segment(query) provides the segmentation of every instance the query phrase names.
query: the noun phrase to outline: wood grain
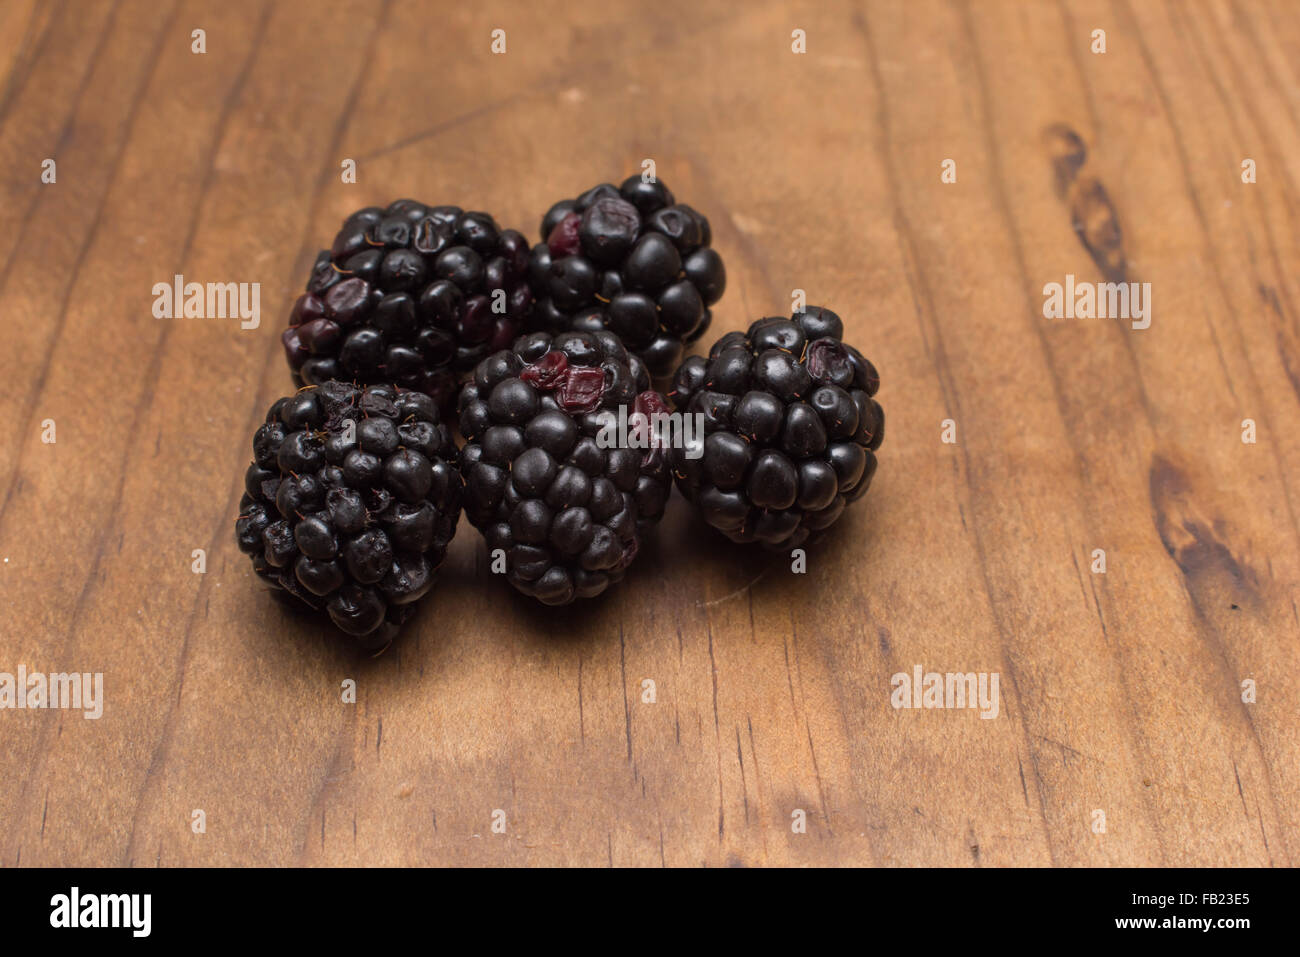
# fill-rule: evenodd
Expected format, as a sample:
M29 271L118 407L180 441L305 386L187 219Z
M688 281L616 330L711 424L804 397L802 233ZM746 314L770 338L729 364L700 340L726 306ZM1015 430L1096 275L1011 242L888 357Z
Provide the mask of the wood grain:
M0 670L104 672L104 717L54 710L0 711L0 861L5 865L553 864L612 865L1294 865L1300 855L1300 218L1300 8L1283 0L1060 2L458 4L14 1L0 5L0 225ZM231 535L251 433L271 401L291 388L276 338L313 257L352 208L405 196L482 208L531 234L551 201L636 170L647 156L678 195L707 214L730 275L715 331L788 310L792 288L834 308L881 371L889 428L875 485L797 576L786 558L740 550L704 534L679 498L624 585L604 599L557 612L532 605L489 574L481 538L463 521L436 592L403 640L378 660L359 660L260 589ZM1043 286L1066 276L1151 283L1153 324L1042 318ZM152 285L179 273L197 281L261 282L263 323L152 318ZM1001 674L1000 714L891 708L890 675L925 669ZM344 158L358 160L358 183L339 182ZM57 183L40 183L43 159L57 159ZM807 31L807 54L791 53L791 30ZM1256 160L1258 183L1241 182L1242 159ZM489 52L494 28L506 30L507 53ZM190 52L193 29L206 30L207 54ZM1090 52L1092 30L1106 30L1107 53ZM346 678L358 682L356 705L339 700ZM957 183L940 182L943 160L956 160Z

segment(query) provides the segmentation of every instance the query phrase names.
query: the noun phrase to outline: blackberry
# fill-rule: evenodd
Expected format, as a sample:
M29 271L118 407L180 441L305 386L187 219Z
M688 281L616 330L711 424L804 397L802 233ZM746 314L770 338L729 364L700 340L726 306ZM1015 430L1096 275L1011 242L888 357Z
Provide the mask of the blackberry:
M454 398L459 378L489 353L508 346L521 331L534 301L527 284L528 251L526 238L515 230L502 230L490 215L449 206L429 207L412 200L398 200L385 209L368 206L347 218L329 250L320 251L304 293L295 303L281 341L298 385L338 380L391 384L428 394L445 407Z
M690 356L677 371L670 396L680 411L704 415L703 454L690 459L680 448L668 452L678 487L699 509L706 522L737 542L757 541L776 548L796 547L835 522L847 505L866 493L878 464L874 453L883 440L884 413L874 398L880 383L875 367L854 348L842 342L843 323L835 313L817 306L789 318L765 318L754 322L746 333L730 332L714 344L707 358Z
M652 390L644 364L628 353L616 335L603 331L529 334L481 362L459 396L460 426L466 440L461 456L467 517L485 536L490 552L504 550L507 578L516 589L552 606L598 595L622 577L639 550L641 529L660 520L673 484L663 448L610 447L622 410L633 428L641 416L668 411L666 399Z
M642 359L653 377L667 377L677 366L685 345L703 336L712 321L709 307L717 302L725 290L725 271L721 257L712 248L709 221L689 206L677 203L663 181L647 183L635 174L618 187L602 183L573 200L558 201L546 214L541 225L542 242L532 248L528 277L536 298L535 327L552 332L571 330L590 332L606 328L620 336L628 349Z
M455 531L461 508L462 482L455 465L455 446L434 402L427 394L386 386L363 387L330 380L274 402L253 440L254 461L248 468L235 532L240 550L250 555L257 575L311 608L325 610L336 626L369 650L386 645L430 586Z

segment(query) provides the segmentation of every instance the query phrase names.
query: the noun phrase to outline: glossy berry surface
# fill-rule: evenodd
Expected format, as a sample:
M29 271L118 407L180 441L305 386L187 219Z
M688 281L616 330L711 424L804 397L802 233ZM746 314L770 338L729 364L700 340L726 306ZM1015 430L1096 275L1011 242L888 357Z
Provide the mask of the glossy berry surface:
M665 399L651 389L646 367L611 332L532 333L482 361L459 398L460 428L467 441L461 454L466 514L486 538L491 563L501 549L506 577L517 590L551 606L598 595L622 578L637 554L644 529L660 519L673 485L664 449L633 447L629 441L616 441L620 407L633 427L645 412L668 411Z
M678 203L662 181L647 183L638 175L629 178L619 187L603 183L575 199L558 202L548 211L541 224L541 242L532 249L528 278L537 301L534 316L535 326L548 332L609 330L619 335L629 351L642 359L653 377L666 377L676 368L685 346L705 334L713 317L709 309L724 293L726 278L722 259L712 247L709 221L689 206Z
M276 401L253 439L254 460L247 469L235 534L240 550L249 555L257 574L304 605L327 613L336 626L367 649L383 648L431 586L460 516L462 488L455 447L434 401L425 394L387 386L360 387L331 380Z
M330 249L319 253L304 294L295 303L282 338L286 358L299 384L320 384L329 380L392 384L425 393L445 407L454 399L459 377L489 353L505 347L521 332L534 304L527 282L528 251L526 238L515 230L502 230L490 215L449 206L429 207L412 200L399 200L386 208L370 207L357 211L344 222Z
M759 319L744 333L727 333L712 346L708 357L689 357L677 371L670 396L679 411L704 415L703 455L691 459L679 448L668 452L678 487L698 508L705 521L737 542L759 542L777 548L796 547L835 522L847 506L867 492L877 466L875 453L884 438L884 412L874 397L880 385L875 367L853 347L842 342L843 321L830 310L812 306L790 318Z

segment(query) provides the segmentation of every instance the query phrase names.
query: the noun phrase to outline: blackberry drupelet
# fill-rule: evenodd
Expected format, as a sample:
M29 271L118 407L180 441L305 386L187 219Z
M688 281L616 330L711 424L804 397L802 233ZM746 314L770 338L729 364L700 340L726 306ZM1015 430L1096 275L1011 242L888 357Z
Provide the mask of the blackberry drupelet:
M238 543L262 578L312 608L325 610L337 627L371 650L386 645L430 586L454 533L461 509L462 485L450 430L440 422L437 405L428 395L387 386L362 387L330 380L276 401L253 439L254 462L247 469L236 532Z
M320 384L331 379L395 385L429 394L444 408L454 399L459 377L489 353L508 346L521 331L534 301L527 284L528 251L526 238L515 230L501 230L490 215L449 206L428 207L412 200L400 200L383 209L370 206L350 215L335 238L331 249L319 254L304 294L296 301L282 339L288 361L298 384Z
M789 318L765 318L754 322L746 333L730 332L715 343L707 357L689 357L677 371L670 396L679 411L704 414L705 439L702 457L687 459L681 450L670 450L669 456L679 488L699 509L705 521L737 542L758 542L777 548L796 547L832 524L849 504L866 493L878 464L874 453L883 440L884 414L874 397L880 384L875 367L854 348L842 342L843 323L835 313L815 306Z
M507 578L516 589L552 606L598 595L621 578L639 550L641 529L660 520L672 487L665 450L616 447L598 437L607 425L616 426L620 406L635 426L637 416L669 411L663 396L650 390L649 376L642 362L627 352L615 334L604 332L531 333L481 362L459 396L460 426L466 440L461 456L467 517L484 534L490 552L505 550Z
M611 330L621 337L628 350L642 359L653 377L667 377L677 366L685 345L703 336L711 321L710 307L720 299L726 284L722 259L712 247L709 221L689 206L678 204L662 181L647 183L635 174L618 187L602 183L573 200L558 201L542 219L540 243L532 248L528 277L537 300L534 312L534 326L550 332Z

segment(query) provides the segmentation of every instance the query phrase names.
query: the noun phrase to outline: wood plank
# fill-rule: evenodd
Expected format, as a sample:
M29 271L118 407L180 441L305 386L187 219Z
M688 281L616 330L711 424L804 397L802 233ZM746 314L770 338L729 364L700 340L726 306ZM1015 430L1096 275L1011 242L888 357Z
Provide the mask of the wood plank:
M57 710L0 712L0 862L6 865L557 864L610 865L1293 865L1300 850L1300 428L1300 10L1288 2L828 3L610 3L556 12L536 5L121 2L0 7L0 403L0 670L104 672L107 704L98 722ZM648 157L679 197L708 215L730 279L713 326L718 334L788 310L796 288L845 316L848 335L880 367L889 426L874 487L794 575L788 558L734 547L707 534L679 498L619 589L579 608L543 609L490 575L482 538L463 520L434 593L399 643L378 659L360 659L262 590L231 536L252 431L272 400L292 389L276 340L313 258L351 209L404 196L483 209L531 236L554 199L632 172ZM263 323L152 318L152 285L179 273L199 281L260 282ZM1151 283L1152 324L1043 318L1043 286L1066 278ZM925 670L999 673L999 715L891 708L891 675ZM58 183L39 182L44 158L57 158ZM338 178L346 158L359 162L355 186ZM190 52L193 29L207 31L207 54ZM808 53L790 52L793 29L806 30ZM207 574L190 571L192 550L207 551ZM339 700L346 678L358 682L356 705ZM489 50L496 28L507 30L507 53Z

